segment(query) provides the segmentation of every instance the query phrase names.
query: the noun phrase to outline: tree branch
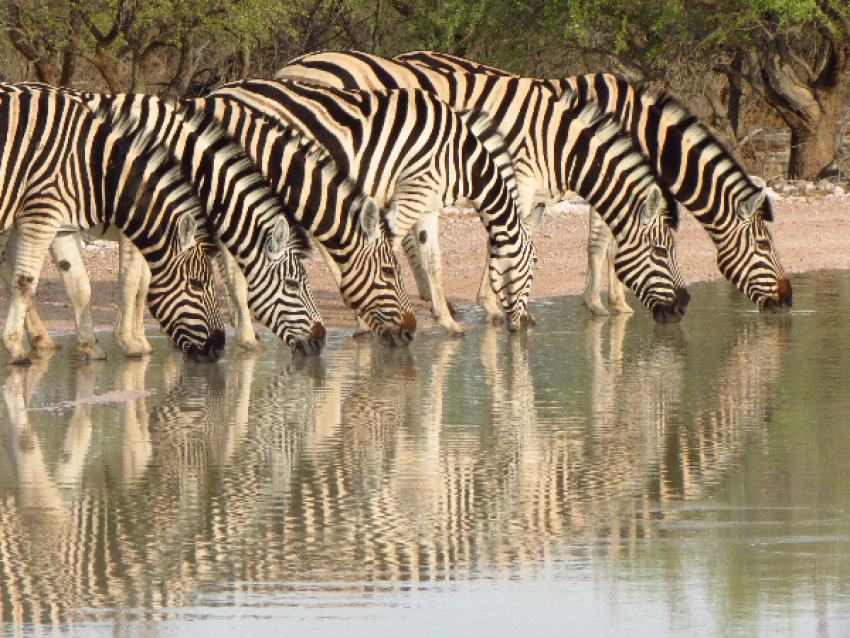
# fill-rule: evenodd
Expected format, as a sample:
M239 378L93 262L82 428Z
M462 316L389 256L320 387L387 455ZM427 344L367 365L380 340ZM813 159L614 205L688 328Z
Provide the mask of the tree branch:
M111 92L116 93L120 93L124 88L120 79L115 71L106 59L102 57L86 51L79 51L78 55L96 68L106 82Z

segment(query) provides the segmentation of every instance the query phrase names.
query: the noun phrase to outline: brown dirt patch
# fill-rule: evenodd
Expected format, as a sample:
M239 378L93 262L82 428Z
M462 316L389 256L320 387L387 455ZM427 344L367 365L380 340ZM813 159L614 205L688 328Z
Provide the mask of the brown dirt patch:
M793 282L793 273L812 270L850 268L850 195L817 197L789 197L774 201L775 220L771 228L779 255ZM531 299L556 295L579 294L583 291L586 269L587 209L583 206L560 206L558 211L548 215L535 238L539 259ZM473 306L479 280L484 266L486 236L478 219L470 214L444 213L440 230L444 269L444 284L448 298L456 307ZM84 257L92 283L92 310L96 331L112 331L118 297L117 282L118 262L116 245L99 243L87 249ZM715 251L706 234L690 215L683 213L681 226L677 236L677 256L687 283L719 278L715 263ZM51 334L66 334L74 331L73 315L56 268L52 263L47 263L40 279L36 302L41 317ZM320 257L316 253L307 266L316 299L328 328L354 327L353 313L344 307ZM414 300L420 331L434 326L429 305L418 300L415 285L405 264L406 285ZM5 318L9 297L5 290L0 290L0 314ZM149 326L156 327L153 319L148 317ZM258 332L272 338L262 327Z

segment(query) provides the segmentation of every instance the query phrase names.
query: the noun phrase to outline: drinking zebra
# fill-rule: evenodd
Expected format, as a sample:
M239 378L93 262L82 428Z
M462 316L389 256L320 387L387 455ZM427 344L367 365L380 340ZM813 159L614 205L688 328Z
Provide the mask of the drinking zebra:
M151 279L148 296L151 312L166 333L188 357L201 361L215 361L223 354L224 338L207 255L216 251L201 205L166 152L150 152L144 148L144 139L127 140L74 100L51 92L0 93L0 172L4 195L0 204L0 233L17 228L16 253L12 279L11 301L3 335L4 346L10 351L12 364L31 362L23 344L24 319L36 289L44 256L57 231L64 228L89 228L101 224L118 226L141 252L150 267Z
M266 141L257 133L253 123L257 118L272 117L291 125L326 148L340 168L354 177L360 187L384 205L392 205L397 213L388 221L394 235L400 239L424 216L448 205L468 203L476 209L490 239L486 286L498 296L512 331L525 325L535 252L517 210L515 177L510 156L500 137L481 113L458 114L442 101L423 91L350 92L280 80L244 80L220 87L204 101L244 147L265 147ZM452 317L442 295L432 300L437 323L453 334L462 334L462 329ZM439 261L433 261L429 275L440 278L441 265ZM418 230L418 234L437 232L436 227ZM499 308L498 317L505 316Z
M228 224L219 235L244 271L252 259L271 258L284 248L286 241L273 247L247 232L257 220L243 218L235 206L258 201L254 196L228 186L230 178L262 180L266 205L273 207L262 213L261 224L269 220L278 225L284 213L291 222L280 227L296 229L292 234L301 245L307 245L301 227L309 231L339 268L342 297L388 345L406 345L415 335L415 317L404 289L383 217L374 200L358 191L354 183L342 174L322 149L292 131L266 121L264 130L269 142L266 157L249 159L212 116L197 109L204 104L185 101L177 112L171 104L149 95L107 95L70 92L92 110L111 111L115 117L133 118L128 127L145 129L153 143L166 145L191 176L214 211L223 207L212 198L233 194L226 204L227 215L217 215L215 222ZM307 277L300 266L252 288L248 297L239 270L226 260L229 289L239 298L238 308L251 303L256 316L282 338L292 317L287 318L287 302L270 305L268 300L300 295ZM214 162L225 161L229 154L241 158L237 168L217 167ZM241 325L250 330L250 314L246 310ZM254 161L272 182L271 187L262 178ZM200 160L202 153L211 154L213 159ZM324 339L324 329L319 335L314 346ZM279 198L283 206L271 202Z
M710 236L717 249L717 262L720 272L763 310L781 310L792 305L792 287L777 256L766 222L774 220L771 207L762 190L714 136L671 95L657 90L636 88L623 79L610 74L597 73L565 78L541 80L541 84L560 96L571 96L579 105L592 102L611 115L658 168L662 181L681 205L691 212ZM586 305L596 314L607 314L599 297L599 281L605 256L611 252L614 239L596 214L591 211L588 250L589 268L584 296ZM513 76L505 71L456 56L432 51L418 51L396 56L396 60L414 65L427 73L436 71L444 74L467 73ZM615 311L630 312L615 277L609 276L609 298ZM681 135L670 138L669 129L677 129Z
M416 67L371 55L352 52L328 52L304 55L283 67L278 75L346 89L377 90L402 86L419 87L433 93L456 108L474 108L486 112L505 138L516 167L521 213L527 217L539 204L552 204L574 190L591 203L601 214L619 240L615 264L619 276L651 310L657 321L680 321L689 299L674 259L672 229L677 223L675 203L659 191L652 167L614 124L592 105L561 104L553 94L530 80L470 74L460 79L435 72L430 74ZM478 299L491 317L496 314L482 281ZM439 254L435 232L421 239L431 243L430 252ZM426 298L432 293L419 287Z
M270 82L264 86L247 82L225 87L206 99L180 101L181 108L207 110L254 157L261 169L275 181L286 198L294 179L272 149L281 142L281 132L269 120L269 113L296 124L301 133L307 131L324 147L336 150L333 159L345 171L358 176L361 185L380 202L391 206L393 213L388 219L389 231L400 239L425 210L437 210L450 203L471 201L478 209L491 237L488 287L497 290L509 315L509 327L516 328L524 323L534 254L516 210L511 159L494 130L480 114L467 113L463 118L433 96L420 91L401 91L388 94L354 96L345 92L314 89L281 82ZM144 96L107 96L79 93L92 109L111 103L114 108L144 118L143 126L162 131L163 119L156 99ZM438 316L440 324L455 334L463 331L446 310ZM350 116L342 125L309 116L319 110L337 117ZM403 148L386 134L398 135L401 127L410 143ZM377 161L382 153L391 157L391 162ZM395 128L383 126L393 121ZM336 271L335 277L347 276Z

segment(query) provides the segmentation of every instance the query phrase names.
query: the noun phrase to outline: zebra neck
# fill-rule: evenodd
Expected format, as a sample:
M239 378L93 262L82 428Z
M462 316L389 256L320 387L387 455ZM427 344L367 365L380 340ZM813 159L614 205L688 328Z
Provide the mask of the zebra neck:
M296 224L308 231L338 262L347 258L353 247L363 241L355 213L362 203L363 195L354 182L340 171L328 154L316 143L302 136L294 129L243 104L227 99L217 97L205 99L205 111L214 116L226 133L243 148L266 178Z

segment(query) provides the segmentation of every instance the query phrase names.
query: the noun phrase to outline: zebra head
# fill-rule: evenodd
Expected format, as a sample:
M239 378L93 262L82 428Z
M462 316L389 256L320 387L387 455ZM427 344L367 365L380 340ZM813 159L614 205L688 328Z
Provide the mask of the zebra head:
M655 320L660 323L679 322L684 315L691 296L687 292L675 258L675 242L673 232L677 222L675 204L668 204L658 185L653 184L643 191L643 196L635 199L632 205L639 207L639 214L631 217L639 220L638 225L626 238L618 237L618 249L615 259L615 268L618 278L634 292L640 300L652 313Z
M497 295L506 315L507 328L511 333L527 327L533 322L528 309L529 295L533 277L533 268L537 261L536 251L525 223L520 222L516 240L511 238L507 232L498 232L490 242L488 268L491 286Z
M192 213L187 212L180 217L171 238L172 249L167 257L167 267L152 267L150 285L147 298L150 311L160 324L163 330L188 358L200 362L216 362L224 352L225 336L220 315L208 251L195 237L199 227Z
M259 319L291 348L293 353L307 355L318 354L324 346L326 335L321 316L314 301L302 259L309 254L309 241L306 231L296 225L291 227L283 216L278 216L263 243L261 252L249 263L245 264L245 272L249 290L249 304L255 315Z
M412 305L403 286L400 268L393 249L393 239L388 220L395 214L394 209L383 216L374 199L365 196L359 212L359 231L365 236L363 241L357 242L357 248L339 264L341 272L340 290L344 300L379 337L382 343L389 346L407 346L415 337L416 323Z
M757 305L760 311L777 312L792 307L792 292L790 283L776 253L767 223L773 219L770 204L762 190L753 191L748 189L745 196L740 196L733 203L734 215L728 228L720 232L716 238L718 254L717 259L718 267L722 274Z

